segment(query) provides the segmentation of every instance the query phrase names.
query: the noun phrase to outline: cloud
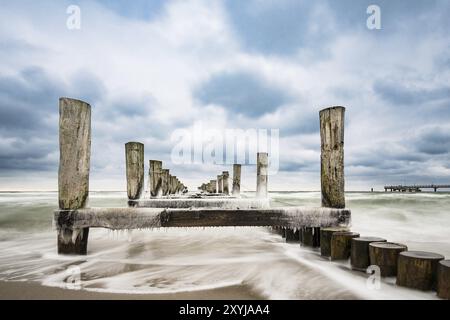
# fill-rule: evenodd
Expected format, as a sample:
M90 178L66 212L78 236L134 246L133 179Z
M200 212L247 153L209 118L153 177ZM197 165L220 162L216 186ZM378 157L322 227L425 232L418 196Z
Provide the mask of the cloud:
M393 104L402 105L416 105L424 103L434 102L439 101L450 101L450 87L444 87L428 89L422 88L407 88L398 83L384 82L379 81L374 84L374 91L383 99Z
M381 8L382 30L371 31L366 28L366 7L374 1L303 1L292 0L270 1L253 0L247 1L136 1L132 3L115 1L79 1L82 15L81 31L70 31L65 27L67 1L17 1L4 3L0 16L0 176L22 177L16 181L29 183L25 176L56 173L58 160L58 97L66 96L82 99L92 104L92 183L101 189L104 176L113 179L103 187L124 189L123 144L131 139L145 142L146 158L161 159L170 168L171 134L175 129L190 128L198 121L204 123L205 129L246 128L280 129L280 174L270 179L273 189L317 188L320 177L319 109L334 105L347 106L345 153L348 190L353 185L379 185L401 179L438 181L450 166L448 158L448 134L450 83L448 49L450 44L448 11L450 7L449 1L376 1ZM176 167L180 178L185 173L193 187L221 169L209 166Z
M213 75L209 81L196 90L195 96L205 105L212 104L223 106L230 113L237 113L253 117L258 117L267 113L273 112L281 106L289 101L289 98L285 92L277 88L266 83L255 75L248 73L222 73L217 75Z
M450 128L436 127L426 128L419 133L419 137L415 139L415 143L416 149L420 152L430 156L437 155L445 155L450 153Z

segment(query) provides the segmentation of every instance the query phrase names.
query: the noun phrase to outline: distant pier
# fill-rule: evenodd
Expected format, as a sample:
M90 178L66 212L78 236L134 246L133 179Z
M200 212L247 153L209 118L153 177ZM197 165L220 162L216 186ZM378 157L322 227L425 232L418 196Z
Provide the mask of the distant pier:
M450 188L450 185L440 185L431 184L427 185L390 185L384 186L385 193L389 190L391 192L421 192L423 188L424 189L431 189L435 191L433 192L437 192L438 189L446 188Z

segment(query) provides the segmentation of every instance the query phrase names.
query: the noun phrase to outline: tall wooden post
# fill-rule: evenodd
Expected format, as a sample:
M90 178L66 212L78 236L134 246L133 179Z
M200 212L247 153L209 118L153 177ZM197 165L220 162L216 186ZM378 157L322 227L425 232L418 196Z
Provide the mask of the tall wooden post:
M260 152L262 153L257 153L257 187L256 196L260 198L265 198L267 197L268 189L268 153L264 153Z
M152 197L156 197L160 196L162 192L161 188L162 180L161 182L162 170L162 161L154 160L150 160L149 163L149 175L150 177L149 182L150 196Z
M218 175L217 178L217 193L223 193L223 177L222 175Z
M239 164L234 164L233 167L233 181L232 192L233 196L239 196L240 194L240 190L241 172L241 165Z
M322 206L326 207L341 208L345 208L344 179L344 123L345 107L330 107L319 112L320 120L321 152L321 184Z
M126 162L127 193L129 200L135 200L139 199L142 193L144 185L144 144L137 142L129 142L125 144Z
M228 171L224 171L223 170L222 175L223 192L225 195L229 195L229 173Z
M89 190L90 154L91 142L91 107L88 103L78 100L67 98L59 98L59 135L60 159L58 177L58 188L59 208L62 210L73 210L84 208L87 202ZM59 227L57 238L58 254L86 254L88 238L89 228L73 229Z

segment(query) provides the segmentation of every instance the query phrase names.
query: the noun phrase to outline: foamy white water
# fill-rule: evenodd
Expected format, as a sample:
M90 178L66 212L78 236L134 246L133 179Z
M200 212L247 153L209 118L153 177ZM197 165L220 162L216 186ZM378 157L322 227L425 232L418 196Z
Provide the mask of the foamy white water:
M81 271L81 289L99 291L129 293L169 293L200 290L243 284L262 297L276 299L435 299L435 294L396 287L391 279L384 279L380 290L371 290L365 285L368 275L350 270L348 264L332 262L322 259L316 250L303 248L296 244L285 244L282 238L265 228L177 228L150 230L135 230L131 232L113 232L103 229L90 229L88 255L80 257L56 255L56 234L52 227L52 211L57 205L57 193L0 193L0 280L17 281L40 281L43 285L73 288L67 281L75 270ZM450 194L444 193L399 194L381 193L347 193L347 206L352 209L352 230L367 236L381 236L393 241L406 243L411 249L433 251L450 257ZM273 206L299 205L306 206L320 206L320 192L287 192L270 194ZM90 206L126 206L126 193L101 192L90 194Z

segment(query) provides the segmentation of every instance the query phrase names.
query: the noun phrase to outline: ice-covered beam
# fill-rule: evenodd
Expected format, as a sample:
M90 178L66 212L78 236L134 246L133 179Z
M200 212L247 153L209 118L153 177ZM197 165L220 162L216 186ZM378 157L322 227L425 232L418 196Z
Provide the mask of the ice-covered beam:
M346 209L324 208L287 207L285 208L263 209L244 209L240 210L230 209L206 209L202 208L186 209L126 208L92 208L73 210L57 210L54 214L55 225L57 229L78 229L93 227L100 227L112 229L129 229L171 227L215 227L238 226L279 226L292 228L313 227L347 226L350 221L350 210Z
M130 206L144 208L202 208L200 207L209 208L238 209L265 208L269 208L270 204L268 199L247 199L224 197L209 197L207 198L196 198L162 199L161 198L155 199L144 199L128 202Z

